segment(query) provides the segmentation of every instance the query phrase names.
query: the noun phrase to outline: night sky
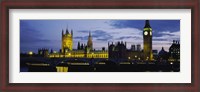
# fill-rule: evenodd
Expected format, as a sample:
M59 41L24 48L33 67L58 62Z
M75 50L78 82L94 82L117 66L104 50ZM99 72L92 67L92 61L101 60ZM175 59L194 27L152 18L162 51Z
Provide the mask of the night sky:
M73 48L76 49L78 41L79 41L86 44L87 42L89 31L91 31L93 41L93 45L94 49L100 49L103 47L108 47L108 42L126 41L127 43L127 48L129 49L132 43L133 44L141 44L142 48L143 46L143 29L145 24L145 20L104 20L100 19L102 20L20 20L20 52L24 53L30 51L34 51L36 54L38 48L47 48L52 49L58 51L61 49L61 34L63 29L64 31L68 28L69 31L73 30ZM153 49L160 51L163 46L167 52L173 40L180 40L180 20L150 20L150 24L153 30Z

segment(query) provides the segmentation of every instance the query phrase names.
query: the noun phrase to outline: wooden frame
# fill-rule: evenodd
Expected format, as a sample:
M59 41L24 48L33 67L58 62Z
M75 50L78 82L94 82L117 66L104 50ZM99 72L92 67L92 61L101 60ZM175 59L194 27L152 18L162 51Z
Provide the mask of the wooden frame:
M74 1L70 0L66 1L52 1L46 2L39 0L35 1L2 1L1 4L1 46L1 56L0 60L1 62L1 78L0 80L1 90L8 91L22 91L20 90L27 91L52 91L50 90L71 91L132 91L136 92L147 91L154 91L156 90L160 92L168 92L175 91L182 92L180 91L189 92L196 92L200 91L199 86L199 67L198 69L199 61L198 63L199 57L199 40L198 42L199 36L198 38L199 30L199 5L198 0L182 0L184 1L176 0L170 0L164 1L156 0L158 1L150 0L146 0L138 1L140 0L128 1L124 1L120 0L114 1L115 0L109 1L104 0L102 1L94 1L90 0L86 1L80 1L78 0ZM161 9L159 8L166 9L191 9L192 11L192 47L192 83L190 84L155 84L157 83L151 84L119 84L113 83L105 84L107 83L99 84L45 84L23 84L9 83L9 72L8 68L9 62L9 26L9 9Z

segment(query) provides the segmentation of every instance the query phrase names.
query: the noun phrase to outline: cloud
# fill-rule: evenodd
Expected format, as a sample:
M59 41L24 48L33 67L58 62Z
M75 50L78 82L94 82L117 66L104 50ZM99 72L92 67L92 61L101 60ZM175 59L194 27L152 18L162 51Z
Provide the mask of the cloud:
M140 39L141 41L142 38L138 36L121 36L121 37L114 39L117 40L121 40L134 39L138 39L139 40Z
M162 36L156 37L157 36L153 36L153 40L156 41L167 41L180 40L180 31L173 32L167 31L163 32L159 32L159 34Z
M170 31L168 32L173 32L180 31L180 20L150 20L150 24L153 30L153 36L157 37L162 36L160 33L161 32ZM110 25L111 26L114 28L121 28L119 29L128 28L133 28L138 29L142 31L145 25L145 20L110 20L112 21L108 22Z
M110 39L108 38L98 38L95 40L104 41L108 41Z
M115 28L137 28L142 29L144 26L144 20L112 20L109 22L107 22L111 24L109 25L112 26Z
M27 39L22 39L21 38L20 43L39 43L43 42L43 43L47 42L51 42L51 40L46 39L34 38L30 38L30 37Z
M162 46L167 45L171 45L173 43L170 41L165 41L167 40L163 41L155 41L154 39L153 44L154 45L164 45Z
M83 33L89 33L89 30L79 30L76 32Z
M51 40L42 38L43 36L40 32L40 31L36 29L36 28L31 26L28 22L24 21L20 21L20 43L23 43L21 44L25 43L29 43L33 44L31 43L44 42L51 42L49 41Z
M92 31L91 32L91 33L93 41L97 41L95 40L102 41L107 41L113 38L114 37L110 36L112 35L103 30L94 30ZM79 35L81 35L81 33L83 36L78 36L74 37L74 39L81 40L88 40L89 30L80 30L78 31ZM88 34L86 34L84 33L86 33ZM85 34L83 34L82 33L83 33Z
M167 31L163 31L165 32L159 32L164 35L175 36L180 36L180 31L173 32Z
M73 37L73 39L82 40L87 40L88 38L88 36L75 36L77 37Z
M20 21L20 31L21 33L25 32L29 31L28 32L32 33L36 33L38 35L42 35L40 34L39 34L39 30L36 30L38 29L34 27L30 24L28 23L30 22L24 21ZM27 35L28 35L28 34L27 33Z
M107 41L112 39L113 37L113 36L105 31L101 30L94 30L96 31L92 31L92 37L96 39L96 40L103 41Z
M101 30L96 30L92 32L92 38L93 36L96 40L103 41L108 41L113 39L113 36L105 31Z
M120 32L112 32L109 34L120 34Z

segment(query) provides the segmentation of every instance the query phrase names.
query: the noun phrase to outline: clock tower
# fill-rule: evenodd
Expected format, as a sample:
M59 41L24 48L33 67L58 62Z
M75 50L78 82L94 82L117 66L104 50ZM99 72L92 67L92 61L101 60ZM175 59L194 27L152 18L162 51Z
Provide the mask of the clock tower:
M150 25L149 20L147 20L146 19L144 28L143 33L143 43L144 41L143 46L144 60L153 60L152 47L152 29Z

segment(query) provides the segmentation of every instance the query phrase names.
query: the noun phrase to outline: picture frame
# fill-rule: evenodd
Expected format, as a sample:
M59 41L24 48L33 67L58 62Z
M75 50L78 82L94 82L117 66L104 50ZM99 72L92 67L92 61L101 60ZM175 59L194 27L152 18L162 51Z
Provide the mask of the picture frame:
M1 82L0 86L2 91L34 91L32 92L39 91L43 92L48 91L87 91L127 91L142 92L151 91L168 92L172 92L176 91L180 92L184 91L185 92L199 92L199 61L198 63L199 57L199 43L198 39L199 29L199 2L198 0L182 0L184 1L176 0L167 0L163 1L155 0L157 1L151 0L144 0L140 1L136 0L131 1L127 0L123 1L121 0L117 0L105 1L107 0L99 1L91 1L93 0L82 1L78 0L74 1L70 0L64 1L44 1L40 0L32 1L15 1L9 0L11 1L2 1L1 4L1 49L1 71L1 78L0 82ZM63 83L65 84L57 83L9 83L9 46L9 9L191 9L192 13L192 25L191 23L192 29L192 45L191 43L192 49L192 73L191 77L192 77L191 83L180 83L182 84L174 83L173 84L167 83Z

